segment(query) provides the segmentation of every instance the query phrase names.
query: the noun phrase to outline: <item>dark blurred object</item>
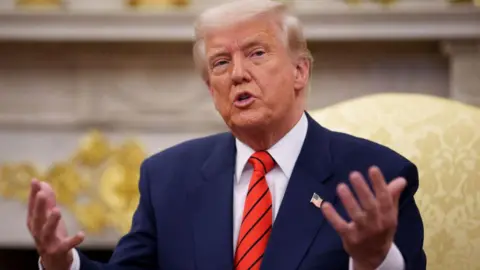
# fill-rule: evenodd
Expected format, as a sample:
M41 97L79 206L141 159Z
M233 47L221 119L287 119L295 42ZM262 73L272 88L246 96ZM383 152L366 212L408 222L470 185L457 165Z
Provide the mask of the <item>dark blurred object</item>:
M38 269L38 255L35 249L20 249L8 248L2 247L4 248L0 248L0 270L25 270ZM90 258L97 261L102 262L107 262L110 258L112 254L113 250L103 249L79 249Z

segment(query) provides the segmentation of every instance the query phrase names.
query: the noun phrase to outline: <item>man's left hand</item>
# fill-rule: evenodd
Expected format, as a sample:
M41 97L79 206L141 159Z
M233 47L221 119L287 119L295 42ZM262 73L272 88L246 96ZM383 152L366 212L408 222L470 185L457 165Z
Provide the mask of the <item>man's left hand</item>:
M359 199L358 202L347 185L343 183L337 187L338 194L348 214L351 218L350 222L345 221L337 212L331 204L327 202L322 203L322 210L325 216L339 234L342 240L345 249L349 254L353 260L353 265L356 270L373 270L380 266L386 257L392 245L397 226L399 198L406 185L406 180L400 177L392 181L387 185L383 175L378 167L373 166L369 170L369 174L375 195L371 191L365 180L361 174L357 172L353 172L350 176L351 183Z

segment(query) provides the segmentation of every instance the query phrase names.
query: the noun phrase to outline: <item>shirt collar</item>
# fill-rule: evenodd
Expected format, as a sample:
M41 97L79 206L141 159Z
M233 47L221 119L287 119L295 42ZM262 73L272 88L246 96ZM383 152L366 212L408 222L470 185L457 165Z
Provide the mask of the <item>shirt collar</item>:
M299 155L307 133L308 127L308 122L305 112L294 127L279 141L269 149L267 150L274 159L279 167L288 178L290 178L297 159ZM255 151L236 138L236 144L237 152L236 157L235 178L238 182L242 173L249 158Z

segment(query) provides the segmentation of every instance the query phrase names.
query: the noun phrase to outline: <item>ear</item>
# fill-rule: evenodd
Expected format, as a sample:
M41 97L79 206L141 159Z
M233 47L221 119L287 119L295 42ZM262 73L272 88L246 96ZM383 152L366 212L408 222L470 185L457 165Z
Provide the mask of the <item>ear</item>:
M310 62L305 58L300 58L297 62L294 73L295 74L294 83L294 87L295 91L299 91L304 89L307 85L309 80L310 70Z

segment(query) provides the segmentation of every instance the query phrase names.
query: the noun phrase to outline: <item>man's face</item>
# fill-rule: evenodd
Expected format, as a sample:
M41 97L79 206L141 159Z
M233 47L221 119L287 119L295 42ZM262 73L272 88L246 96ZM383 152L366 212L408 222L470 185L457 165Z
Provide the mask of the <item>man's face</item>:
M265 126L280 122L284 119L288 119L293 109L298 106L299 93L304 87L306 83L306 78L298 80L297 67L284 43L280 40L278 27L269 19L252 19L227 27L209 32L206 37L205 42L208 73L208 84L215 106L228 126L232 129L253 128Z

